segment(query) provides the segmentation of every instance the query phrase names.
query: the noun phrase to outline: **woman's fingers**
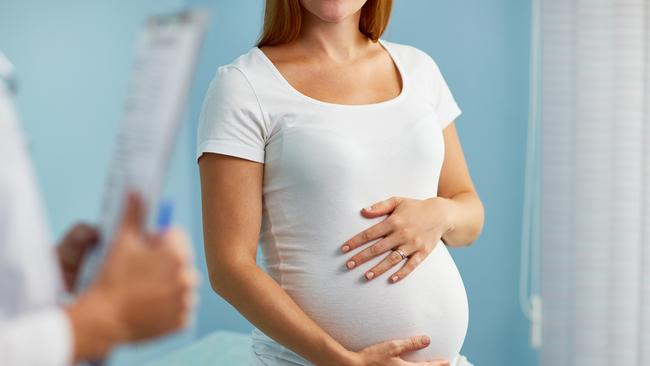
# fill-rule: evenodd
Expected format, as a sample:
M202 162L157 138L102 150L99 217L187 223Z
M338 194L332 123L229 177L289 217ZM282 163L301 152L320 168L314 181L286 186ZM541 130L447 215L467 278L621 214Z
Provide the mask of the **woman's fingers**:
M379 238L388 234L391 230L389 224L384 220L364 230L345 242L340 249L345 253L359 247L364 244L372 240Z
M389 356L397 357L405 353L422 349L427 347L430 343L430 338L427 336L414 336L409 338L390 341L380 344L379 346L384 348Z
M388 214L392 212L402 200L402 197L398 197L394 196L382 201L376 203L362 209L361 213L367 217L375 217Z
M424 349L432 342L428 336L422 335L407 338L388 341L373 345L362 350L360 353L369 358L375 361L373 364L379 364L407 366L450 366L449 362L443 359L439 359L423 362L411 362L405 361L399 357L406 353Z
M403 267L390 277L390 282L394 283L406 277L421 263L425 256L422 252L416 252L410 256L407 260Z
M385 272L389 269L395 266L404 260L402 254L408 258L415 251L409 246L399 246L401 247L394 248L383 260L368 271L364 275L367 280L371 280L377 277Z
M399 244L399 238L395 235L389 235L371 246L358 253L349 259L346 265L349 269L354 268L361 264L366 262L371 259L386 252Z
M433 361L409 363L406 364L409 366L450 366L450 362L446 360L433 360Z
M446 360L437 360L429 363L426 365L433 366L450 366L450 362Z

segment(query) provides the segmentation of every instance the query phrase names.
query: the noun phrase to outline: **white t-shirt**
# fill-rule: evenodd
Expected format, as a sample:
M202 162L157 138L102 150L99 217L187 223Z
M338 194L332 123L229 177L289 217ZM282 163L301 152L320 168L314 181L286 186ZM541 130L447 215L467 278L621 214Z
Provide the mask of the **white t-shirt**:
M453 361L463 344L468 322L468 308L464 285L453 261L442 241L423 263L407 278L395 284L388 283L390 271L368 282L362 275L385 256L379 257L352 270L346 270L345 263L351 254L342 254L339 249L345 240L385 218L366 219L360 215L360 208L392 196L424 199L436 196L444 152L443 129L461 113L434 60L425 53L411 46L380 40L393 59L402 77L403 89L397 97L383 102L360 105L344 105L320 101L305 95L293 88L261 50L255 47L229 64L219 67L207 93L200 118L197 158L206 152L224 154L264 163L263 212L260 242L269 273L309 316L348 349L357 350L382 341L422 334L430 335L432 342L426 349L407 355L408 360L422 360L441 356ZM258 358L274 358L274 363L306 362L256 331L253 348Z

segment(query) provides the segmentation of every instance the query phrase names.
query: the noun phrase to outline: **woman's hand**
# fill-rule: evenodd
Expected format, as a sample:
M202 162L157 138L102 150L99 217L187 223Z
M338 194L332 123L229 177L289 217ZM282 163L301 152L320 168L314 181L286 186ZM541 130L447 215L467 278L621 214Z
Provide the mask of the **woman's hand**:
M382 239L350 258L346 264L348 269L352 269L367 261L388 251L393 250L382 261L365 273L365 279L370 280L382 274L405 259L407 260L403 267L389 278L394 283L410 274L433 250L443 234L454 229L447 214L450 210L451 200L439 197L422 200L399 197L392 197L361 210L361 214L369 218L390 215L387 219L359 233L344 243L340 249L344 252L348 252L378 238Z
M426 348L430 344L430 339L425 336L416 336L411 338L389 341L377 344L366 348L355 354L351 366L446 366L451 365L448 361L440 359L423 362L408 362L399 357L406 353Z

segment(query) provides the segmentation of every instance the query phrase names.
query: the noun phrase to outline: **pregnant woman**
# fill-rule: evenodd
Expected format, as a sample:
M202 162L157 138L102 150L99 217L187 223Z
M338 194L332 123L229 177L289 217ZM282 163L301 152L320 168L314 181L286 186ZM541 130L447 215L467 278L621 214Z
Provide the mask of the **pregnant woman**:
M263 34L258 45L226 65L219 67L207 93L200 119L197 155L200 167L206 256L212 288L255 325L251 358L254 365L467 365L459 353L465 337L468 320L467 298L462 280L447 248L467 245L476 240L483 226L483 208L472 183L453 121L460 112L434 60L419 49L381 39L391 11L390 0L267 0ZM265 265L256 263L259 240Z

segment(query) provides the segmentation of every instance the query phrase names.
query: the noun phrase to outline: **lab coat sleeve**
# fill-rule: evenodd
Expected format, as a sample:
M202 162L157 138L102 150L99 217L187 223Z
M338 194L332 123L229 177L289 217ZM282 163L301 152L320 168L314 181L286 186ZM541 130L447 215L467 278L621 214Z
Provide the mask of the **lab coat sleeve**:
M73 335L69 319L61 308L52 307L48 309L26 313L11 319L5 319L0 324L0 358L2 365L11 366L67 366L72 364L72 343Z
M11 95L0 79L0 168L0 243L0 366L62 366L71 364L73 351L73 333L70 321L64 310L56 304L60 275L57 265L47 245L46 227L38 201L37 192L22 137L20 133ZM0 51L0 75L10 72L10 64L2 56Z

